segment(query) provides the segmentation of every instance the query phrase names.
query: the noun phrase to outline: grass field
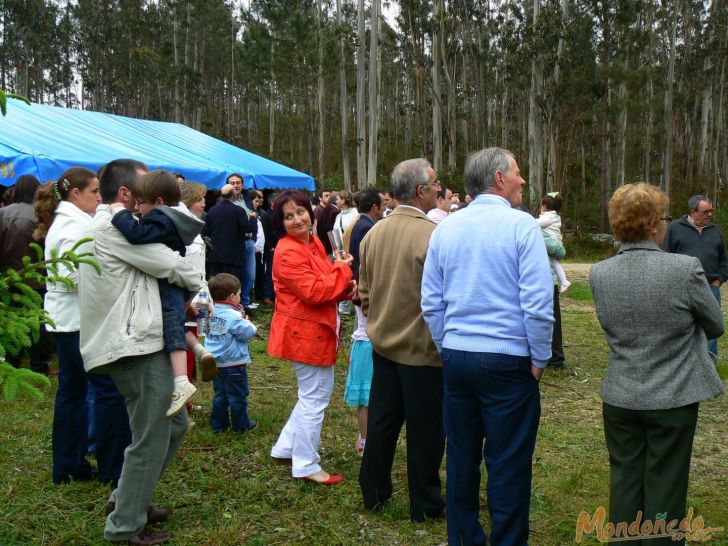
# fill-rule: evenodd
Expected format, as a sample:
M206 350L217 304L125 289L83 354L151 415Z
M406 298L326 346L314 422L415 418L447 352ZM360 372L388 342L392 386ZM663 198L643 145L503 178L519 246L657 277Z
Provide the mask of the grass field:
M268 453L295 401L295 378L288 365L265 356L265 339L256 339L251 345L254 363L250 370L250 412L260 425L247 435L212 435L208 423L212 386L201 383L200 410L193 417L198 425L192 429L178 457L157 488L155 503L172 509L170 521L160 528L171 531L174 545L262 545L286 544L319 545L357 544L438 546L447 542L445 522L414 525L408 519L404 440L400 441L394 472L395 495L382 511L373 514L363 511L357 481L360 459L353 447L357 436L354 412L342 402L346 371L344 363L337 366L335 392L324 423L321 446L323 468L346 476L342 486L327 488L292 481L287 468L270 464ZM588 268L568 263L565 268L574 285L562 299L565 351L570 369L558 373L547 369L542 380L542 415L534 461L531 546L560 546L575 543L575 521L581 511L591 512L608 502L608 458L603 435L599 389L608 350L596 319L586 279ZM25 400L0 403L0 544L84 545L107 544L102 537L108 487L84 482L55 487L51 481L51 432L54 392L50 392L42 404ZM688 502L705 520L706 526L726 528L704 544L728 545L728 395L702 403L695 441ZM728 376L727 361L719 364L724 381ZM484 486L482 521L488 523ZM268 320L263 312L255 321L264 326ZM721 343L721 352L728 360L728 343ZM598 544L592 536L581 544Z

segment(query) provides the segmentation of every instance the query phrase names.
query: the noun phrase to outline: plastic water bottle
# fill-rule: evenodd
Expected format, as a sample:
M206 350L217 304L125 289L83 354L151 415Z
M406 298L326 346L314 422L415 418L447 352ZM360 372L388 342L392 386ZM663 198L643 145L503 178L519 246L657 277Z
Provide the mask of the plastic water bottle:
M208 319L209 315L209 298L206 290L203 286L200 290L197 296L196 307L198 315L197 318L198 325L197 326L199 342L204 345L204 341L206 336L209 331L209 323Z

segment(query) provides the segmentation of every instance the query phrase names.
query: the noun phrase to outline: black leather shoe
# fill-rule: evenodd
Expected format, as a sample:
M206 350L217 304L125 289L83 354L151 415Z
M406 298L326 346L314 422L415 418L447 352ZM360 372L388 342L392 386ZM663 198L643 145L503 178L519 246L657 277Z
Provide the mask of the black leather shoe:
M155 524L163 522L167 520L169 516L169 510L158 506L152 505L148 507L147 514L147 524ZM115 503L109 502L106 506L106 513L107 517L115 508Z

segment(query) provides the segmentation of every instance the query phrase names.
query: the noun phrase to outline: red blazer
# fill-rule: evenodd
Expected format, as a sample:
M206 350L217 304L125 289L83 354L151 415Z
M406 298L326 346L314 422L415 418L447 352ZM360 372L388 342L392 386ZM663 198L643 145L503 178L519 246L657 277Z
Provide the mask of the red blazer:
M335 364L337 349L337 300L346 298L346 291L352 276L351 267L342 263L332 263L318 238L311 236L309 246L287 235L278 242L274 252L272 276L276 298L267 351L270 356L316 366L330 366Z

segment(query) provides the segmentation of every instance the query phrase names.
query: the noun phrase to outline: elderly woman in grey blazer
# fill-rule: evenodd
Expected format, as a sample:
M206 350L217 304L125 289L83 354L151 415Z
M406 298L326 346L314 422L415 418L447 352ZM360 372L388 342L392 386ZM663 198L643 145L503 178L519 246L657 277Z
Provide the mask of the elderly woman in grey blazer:
M662 252L660 246L669 222L667 196L656 187L645 184L629 184L617 189L610 203L609 216L615 237L623 244L616 256L594 265L590 277L598 319L606 334L610 353L601 391L605 434L610 460L610 522L633 522L639 510L643 521L666 518L667 522L684 517L692 446L697 419L699 402L722 394L724 388L707 347L706 339L720 336L725 331L720 308L712 294L699 261L693 257ZM667 537L665 544L678 544ZM648 542L657 545L661 539Z

